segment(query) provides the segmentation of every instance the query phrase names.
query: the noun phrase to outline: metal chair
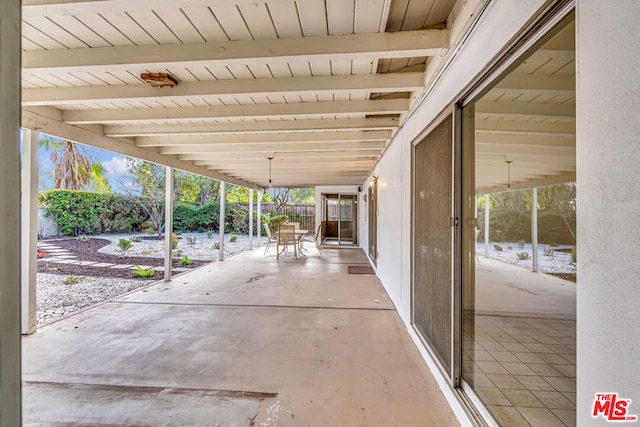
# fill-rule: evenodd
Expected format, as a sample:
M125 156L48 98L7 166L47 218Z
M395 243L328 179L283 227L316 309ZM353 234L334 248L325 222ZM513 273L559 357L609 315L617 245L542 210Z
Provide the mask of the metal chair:
M273 237L270 231L268 224L263 224L268 240L266 248L264 254L267 255L269 249L272 244L277 242L277 238Z
M305 250L303 246L303 242L314 242L317 250L321 255L321 233L322 225L319 225L316 230L315 235L307 235L303 236L300 240L300 247L301 253L304 249Z
M293 246L294 256L297 260L297 244L295 232L295 226L291 225L280 225L277 237L276 239L277 243L277 257L278 261L281 253L286 251L289 245ZM280 246L283 246L282 250L280 250Z

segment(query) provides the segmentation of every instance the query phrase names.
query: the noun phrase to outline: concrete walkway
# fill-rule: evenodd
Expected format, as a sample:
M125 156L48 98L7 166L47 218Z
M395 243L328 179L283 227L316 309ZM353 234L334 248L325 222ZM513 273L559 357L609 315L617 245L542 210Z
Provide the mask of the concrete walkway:
M368 264L363 251L354 249L324 250L321 255L312 249L306 258L283 257L278 263L274 256L264 257L260 248L179 276L172 283L160 283L47 326L23 340L24 425L56 425L299 426L440 426L459 425L376 276L347 274L349 265Z

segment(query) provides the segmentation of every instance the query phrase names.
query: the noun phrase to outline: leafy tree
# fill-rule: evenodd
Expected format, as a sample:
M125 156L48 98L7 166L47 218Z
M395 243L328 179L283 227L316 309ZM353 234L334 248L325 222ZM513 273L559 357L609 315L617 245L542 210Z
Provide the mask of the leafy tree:
M137 159L127 158L127 168L133 179L135 187L123 185L123 188L131 195L135 195L136 200L147 214L157 231L159 237L162 236L164 211L165 187L165 167L160 165L139 160Z
M92 162L85 150L82 149L80 145L68 140L61 140L49 138L44 138L39 141L40 146L51 152L51 159L55 166L54 173L54 181L56 188L72 190L83 190L91 185L91 190L98 192L111 192L111 187L104 175L102 165L98 162Z

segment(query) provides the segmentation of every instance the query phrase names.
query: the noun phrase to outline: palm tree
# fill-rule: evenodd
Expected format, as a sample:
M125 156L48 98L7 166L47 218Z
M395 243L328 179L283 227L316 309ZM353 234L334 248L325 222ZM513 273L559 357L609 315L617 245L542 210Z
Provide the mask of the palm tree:
M68 140L55 140L47 138L40 140L40 146L52 151L51 158L55 166L54 177L54 181L56 188L71 190L84 190L91 184L97 192L108 192L112 189L103 174L103 168L101 164L97 162L91 162L87 156L80 150L76 143Z

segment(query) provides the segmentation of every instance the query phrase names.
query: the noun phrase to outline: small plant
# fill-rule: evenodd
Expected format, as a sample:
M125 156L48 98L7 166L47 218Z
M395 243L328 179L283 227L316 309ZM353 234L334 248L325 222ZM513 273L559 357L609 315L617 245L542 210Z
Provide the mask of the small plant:
M192 261L187 257L189 256L184 256L181 260L181 265L186 266L192 264Z
M175 249L177 247L178 243L178 237L174 234L172 234L171 239L172 245L172 249Z
M551 247L544 249L544 255L546 256L553 257L555 250Z
M87 242L91 239L87 236L85 235L81 235L76 238L76 240L79 242Z
M181 235L183 232L183 230L176 230L175 233L177 235Z
M82 276L76 276L72 275L70 276L61 282L66 285L73 285L78 283L84 279L84 277Z
M187 244L191 245L195 245L197 242L197 237L195 236L186 236Z
M503 251L503 248L498 244L493 244L494 249L497 251Z
M516 254L518 259L521 260L527 260L531 258L529 254L530 253L524 252L520 252Z
M185 253L181 250L176 250L173 252L173 256L176 257L182 257L184 254Z
M141 252L143 255L147 255L151 254L151 250L147 249L146 249Z
M214 243L214 249L218 250L220 249L220 245L219 242L215 242L217 243Z
M206 230L206 234L207 238L211 239L213 237L214 233L214 231L212 230Z
M526 241L524 239L521 239L518 241L518 245L520 249L524 249L525 245L526 245Z
M130 238L130 240L133 242L141 242L143 240L141 236L135 236Z
M145 232L147 235L151 235L155 234L155 230L152 228L150 227L146 229Z
M118 240L117 246L119 247L123 254L124 254L124 252L132 248L133 244L130 240L122 238Z
M153 268L144 269L139 266L135 266L134 269L134 274L138 276L138 277L147 278L152 277L155 273L155 269Z
M236 242L238 238L238 236L237 235L233 235L231 236L229 241L232 242Z
M559 244L555 243L550 243L550 246L553 247L559 247Z
M513 248L513 246L511 245L509 245L505 248L508 250L512 250Z
M576 263L577 261L577 251L575 247L571 250L570 255L571 253L571 258L572 262Z

